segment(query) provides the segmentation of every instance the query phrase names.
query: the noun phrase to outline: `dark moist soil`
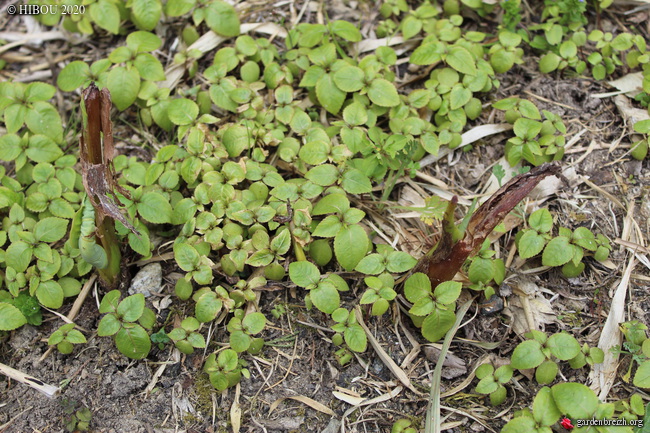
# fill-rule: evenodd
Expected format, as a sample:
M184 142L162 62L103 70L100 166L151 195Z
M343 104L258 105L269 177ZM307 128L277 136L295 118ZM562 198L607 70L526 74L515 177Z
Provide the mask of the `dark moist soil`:
M349 411L351 406L334 397L333 391L346 390L366 399L383 395L401 385L371 347L343 368L335 357L325 316L316 311L305 311L302 289L281 288L260 293L260 308L269 319L274 306L284 305L287 313L272 321L262 335L269 345L258 356L246 356L251 379L242 379L237 401L235 388L217 394L201 370L205 357L228 338L222 322L215 330L209 351L184 356L154 349L146 361L129 361L117 351L111 340L91 334L87 343L67 357L53 350L43 361L39 361L47 349L47 338L61 323L50 313L41 327L24 326L0 340L0 361L50 384L63 386L61 396L51 399L19 383L0 376L0 432L63 432L72 412L85 406L92 413L91 431L124 433L179 432L231 432L230 415L235 400L241 406L241 432L338 432L343 421L348 432L387 432L395 420L404 417L412 418L417 426L423 426L431 375L437 357L421 352L404 367L416 391L403 388L395 398ZM647 159L641 163L624 156L628 149L620 145L610 152L610 146L625 132L622 118L611 99L593 99L590 95L612 90L604 84L585 79L564 79L558 76L541 76L534 67L523 65L500 77L501 86L494 97L520 96L536 103L539 108L561 115L568 127L567 141L583 129L587 130L562 161L563 166L574 166L578 178L583 175L624 203L636 202L634 217L644 239L648 239L650 212L650 172ZM560 295L554 303L557 313L576 320L546 326L549 333L565 328L581 340L595 346L611 300L609 289L624 267L625 253L615 245L611 255L614 271L590 259L582 276L568 280L554 270L538 276L543 285ZM453 432L498 431L504 423L503 409L514 405L506 414L530 404L538 388L519 375L519 384L510 389L506 406L491 408L483 396L473 393L475 382L442 402L442 413ZM572 228L582 224L613 239L620 236L625 212L600 193L581 183L564 185L548 204L561 225ZM454 193L478 192L489 177L491 164L502 156L505 134L487 138L465 153L456 150L455 156L423 169L429 174L450 181ZM400 366L413 347L409 338L426 343L403 313L394 307L388 315L364 319L386 353ZM473 318L456 336L481 341L503 343L492 354L506 357L519 341L509 328L506 316L474 315L474 306L466 317ZM650 323L647 281L640 277L630 280L629 317ZM456 341L450 349L471 370L477 360L491 351ZM95 298L89 296L75 322L84 329L95 330L100 319ZM289 398L271 408L278 399L305 396L328 407L336 415L332 416ZM343 299L350 303L364 291L360 277L349 278L351 292ZM586 383L587 370L562 369L565 379ZM628 397L632 388L619 381L610 392L611 399ZM464 381L465 374L443 381L442 393ZM164 276L177 271L173 261L163 262ZM61 41L44 43L42 49L63 50ZM168 281L160 292L173 295L173 284ZM418 233L420 243L423 235L435 234L436 228L425 227L426 233ZM111 51L110 40L93 42ZM164 364L164 372L155 380L154 373ZM636 272L648 276L648 270L639 265ZM454 377L452 369L445 368L448 377ZM133 265L129 269L132 275L139 269ZM166 317L169 311L163 310L158 317ZM589 143L597 143L588 151Z

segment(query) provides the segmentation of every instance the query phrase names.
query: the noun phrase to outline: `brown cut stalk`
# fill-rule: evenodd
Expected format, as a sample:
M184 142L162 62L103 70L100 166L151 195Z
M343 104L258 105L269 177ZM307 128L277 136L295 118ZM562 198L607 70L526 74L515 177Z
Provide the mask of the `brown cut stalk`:
M116 183L112 162L114 151L112 124L110 119L111 99L108 89L99 90L94 83L83 91L84 126L80 140L80 154L83 184L90 201L95 209L96 237L108 256L108 268L99 271L102 280L110 287L115 287L120 270L121 255L114 227L114 219L118 220L138 236L139 233L120 211L119 202L115 193L116 190L128 197L128 192Z
M546 177L552 175L561 176L561 170L558 162L544 164L514 178L504 185L476 210L469 221L466 231L460 240L454 241L456 228L446 214L443 224L443 231L441 240L426 254L422 257L415 268L415 272L425 272L429 277L433 287L445 281L451 280L461 268L467 258L477 253L486 238L492 231L507 215L523 199ZM448 209L447 214L454 211L457 200L455 196Z

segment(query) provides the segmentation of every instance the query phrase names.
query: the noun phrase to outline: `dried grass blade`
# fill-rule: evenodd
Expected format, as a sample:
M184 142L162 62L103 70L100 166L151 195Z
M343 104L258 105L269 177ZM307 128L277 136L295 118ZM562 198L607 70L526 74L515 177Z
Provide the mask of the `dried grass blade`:
M453 338L463 320L466 313L474 299L470 299L459 308L456 313L456 320L453 326L447 333L443 343L438 361L434 370L425 424L425 433L441 433L440 404L440 392L441 376L443 364Z
M278 399L272 403L269 409L269 414L273 412L283 401L287 399L291 399L300 402L309 406L314 409L326 414L333 416L335 415L334 411L328 407L323 404L308 397L301 395L292 396L284 397Z
M355 309L355 314L357 321L364 330L371 345L378 355L381 360L402 383L408 388L414 392L420 394L413 386L408 376L393 360L383 349L371 332L363 320L363 316L360 308L358 305Z
M240 385L238 382L235 390L235 394L232 405L230 409L230 419L233 433L239 433L241 426L241 418L242 412L241 407L239 402L240 396Z
M618 365L618 353L613 353L610 349L615 346L621 344L621 334L619 326L624 320L626 298L630 277L636 263L635 258L632 256L615 291L608 316L602 330L598 346L606 354L602 364L595 364L590 377L593 381L591 388L594 392L599 393L599 399L604 402L614 382Z
M482 125L475 127L464 133L461 136L462 141L460 146L465 146L485 137L506 131L510 130L514 127L512 125L507 123L501 124L488 124Z

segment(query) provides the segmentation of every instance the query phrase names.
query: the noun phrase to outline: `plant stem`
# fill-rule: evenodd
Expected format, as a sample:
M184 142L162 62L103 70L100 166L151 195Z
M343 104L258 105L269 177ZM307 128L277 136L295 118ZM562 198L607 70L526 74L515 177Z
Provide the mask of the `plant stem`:
M85 163L91 166L105 165L102 138L102 132L106 133L107 125L102 125L102 110L110 109L110 101L102 101L104 96L95 85L91 84L83 93L85 109L84 128L80 142L82 161L85 157ZM121 254L118 241L116 236L113 218L99 211L95 211L96 238L106 252L108 260L108 267L98 270L101 280L110 288L114 288L118 283L117 278L120 274ZM94 196L90 202L96 203L98 198ZM87 191L90 196L93 191Z
M512 179L498 190L484 203L475 212L470 219L466 229L462 232L454 225L453 214L457 201L455 196L448 206L443 223L443 231L441 240L424 256L420 260L415 269L416 272L425 272L429 277L433 287L443 282L453 279L454 275L460 270L466 259L477 252L486 238L517 204L527 196L541 180L550 175L556 175L561 176L561 169L557 162L543 164L533 169Z

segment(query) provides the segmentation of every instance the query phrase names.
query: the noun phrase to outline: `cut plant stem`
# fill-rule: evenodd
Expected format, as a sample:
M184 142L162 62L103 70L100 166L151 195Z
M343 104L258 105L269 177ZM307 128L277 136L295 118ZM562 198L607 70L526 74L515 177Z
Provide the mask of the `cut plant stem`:
M108 259L108 265L103 269L98 269L100 277L104 284L111 288L117 287L120 272L121 255L118 241L115 234L114 219L118 219L127 227L138 234L133 225L129 223L119 209L115 195L115 188L126 194L115 182L111 164L114 150L110 114L111 105L110 92L104 88L101 92L94 83L83 91L83 103L82 109L84 121L82 133L80 140L80 154L82 166L82 174L84 186L91 203L95 207L96 239L106 252ZM116 199L111 199L108 194L112 195Z
M57 396L60 392L61 389L52 385L47 384L40 380L8 366L4 364L0 363L0 373L1 373L17 381L27 385L41 392L50 398Z
M560 175L561 171L558 162L546 163L512 179L498 190L484 203L477 210L472 216L465 231L461 232L454 223L453 217L458 197L453 198L447 208L443 222L443 232L440 241L426 254L421 258L415 269L416 272L425 272L429 277L433 287L445 281L451 280L461 268L466 259L477 252L486 238L498 224L502 222L509 212L534 189L541 180L550 175Z

